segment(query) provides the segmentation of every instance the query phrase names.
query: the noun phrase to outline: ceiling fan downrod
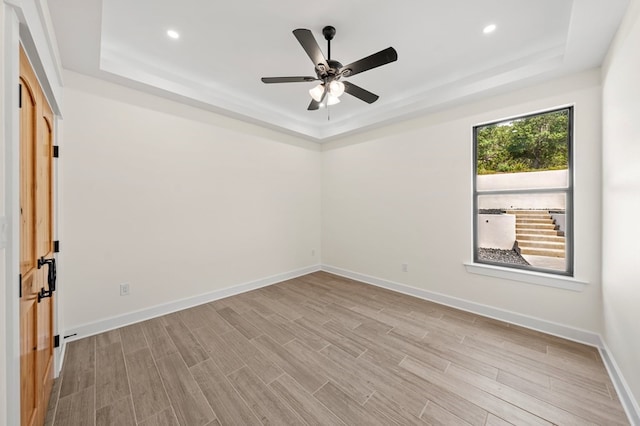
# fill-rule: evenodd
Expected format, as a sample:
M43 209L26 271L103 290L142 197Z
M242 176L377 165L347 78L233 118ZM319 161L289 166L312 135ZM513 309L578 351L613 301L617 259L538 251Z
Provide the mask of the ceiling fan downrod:
M336 29L332 26L325 26L322 31L324 37L327 41L328 48L327 51L327 60L331 60L331 41L334 37L336 33Z

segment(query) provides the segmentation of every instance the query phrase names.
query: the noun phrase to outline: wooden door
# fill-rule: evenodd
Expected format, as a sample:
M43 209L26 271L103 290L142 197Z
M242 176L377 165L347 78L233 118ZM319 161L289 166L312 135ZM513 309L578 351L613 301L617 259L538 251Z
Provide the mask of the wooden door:
M21 218L20 235L20 258L21 288L20 311L21 425L43 425L53 381L53 353L54 349L53 324L54 295L51 286L55 285L55 262L53 258L52 158L53 154L53 115L33 70L22 48L20 52L20 211Z

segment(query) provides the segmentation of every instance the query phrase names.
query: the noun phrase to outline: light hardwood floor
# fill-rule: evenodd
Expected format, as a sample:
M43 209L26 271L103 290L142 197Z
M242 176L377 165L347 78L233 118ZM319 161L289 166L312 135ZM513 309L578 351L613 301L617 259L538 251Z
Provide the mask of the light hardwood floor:
M535 425L552 424L575 425L629 425L597 349L329 274L320 272L69 343L61 377L56 381L47 416L47 424L62 425L311 425L402 425L425 424L448 425Z

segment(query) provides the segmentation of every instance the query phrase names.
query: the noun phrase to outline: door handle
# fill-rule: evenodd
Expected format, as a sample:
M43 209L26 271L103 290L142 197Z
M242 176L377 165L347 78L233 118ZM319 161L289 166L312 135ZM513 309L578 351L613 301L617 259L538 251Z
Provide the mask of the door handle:
M38 294L38 304L44 298L51 297L56 288L56 280L57 276L56 267L56 263L55 258L45 259L44 256L38 259L37 265L39 270L46 265L48 266L47 280L48 290L45 290L43 286Z

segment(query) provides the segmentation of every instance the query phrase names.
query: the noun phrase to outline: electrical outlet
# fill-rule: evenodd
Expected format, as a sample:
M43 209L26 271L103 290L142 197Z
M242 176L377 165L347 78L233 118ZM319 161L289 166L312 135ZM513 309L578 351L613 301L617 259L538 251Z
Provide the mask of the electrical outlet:
M128 296L130 293L130 287L128 283L123 283L121 284L120 285L120 296Z
M403 263L402 266L402 271L404 272L408 272L408 263Z

